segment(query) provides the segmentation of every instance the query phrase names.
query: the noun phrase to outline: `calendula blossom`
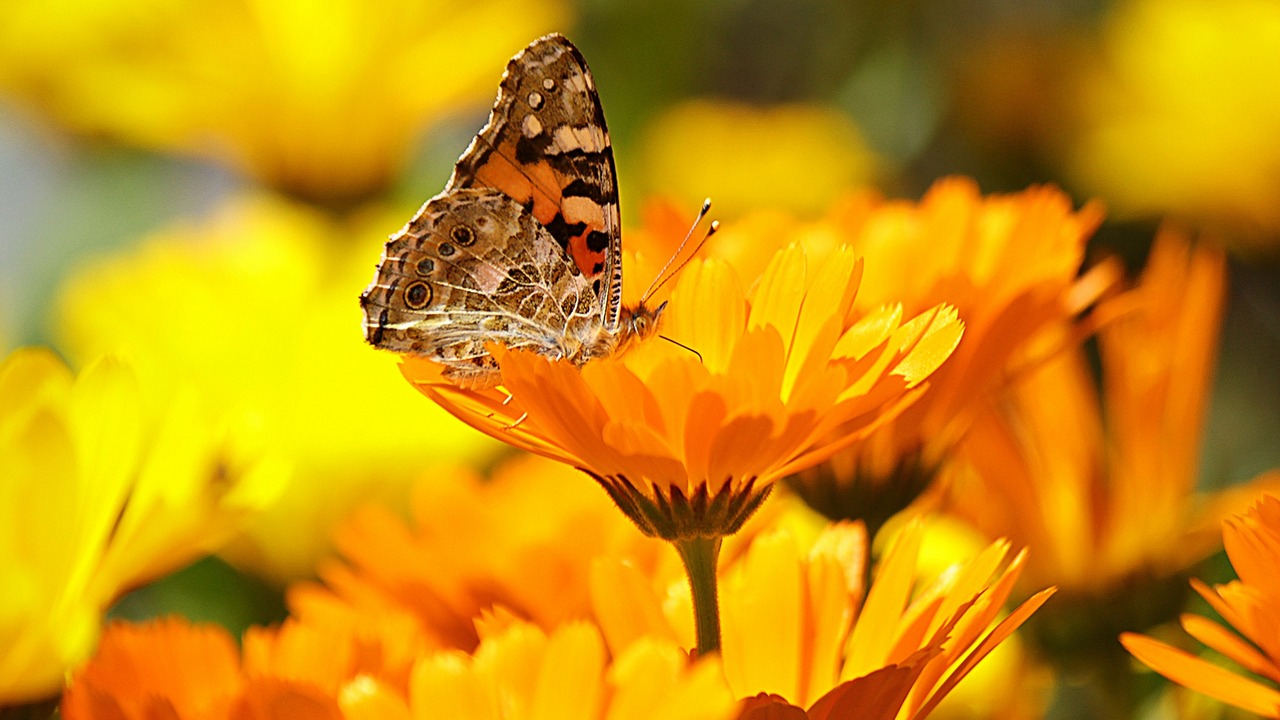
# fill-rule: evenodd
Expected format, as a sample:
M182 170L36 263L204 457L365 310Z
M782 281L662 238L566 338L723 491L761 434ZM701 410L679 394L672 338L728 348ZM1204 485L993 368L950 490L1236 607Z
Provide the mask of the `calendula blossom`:
M673 342L649 341L622 355L594 360L581 369L528 352L492 346L502 373L502 386L487 390L463 389L440 378L441 367L425 358L405 357L400 368L409 381L454 415L491 436L586 471L643 532L675 543L692 581L700 652L718 648L715 569L722 537L736 532L765 499L774 480L823 460L914 400L912 389L950 355L963 326L945 305L911 318L892 305L864 314L854 309L862 265L846 247L830 252L821 268L809 269L804 249L793 245L778 252L748 294L731 267L719 261L687 265L672 293L663 331Z
M995 543L967 562L957 563L929 582L920 577L917 565L924 526L909 523L880 562L873 584L865 590L866 535L860 524L840 523L828 526L807 549L787 529L761 535L722 579L723 661L726 680L736 697L755 698L744 718L769 717L761 707L790 707L793 716L804 707L810 717L924 717L997 645L1005 639L1047 599L1052 591L1036 594L1006 618L999 618L1024 562L1024 553L1008 559L1008 543ZM689 638L687 606L653 588L635 565L602 562L593 578L597 617L614 652L647 637Z
M200 407L191 393L175 389L168 402L154 408L145 403L132 365L111 356L91 362L76 376L48 349L26 348L12 352L0 366L0 581L0 707L56 695L67 672L88 658L95 648L103 615L120 594L212 551L273 500L283 482L285 467L257 448L259 438L231 433Z
M1101 643L1094 641L1125 628L1146 627L1165 620L1181 606L1181 574L1218 547L1213 529L1225 514L1239 509L1274 477L1218 492L1197 491L1201 429L1213 371L1224 296L1225 263L1222 251L1206 246L1194 248L1182 236L1166 231L1158 237L1140 281L1132 289L1103 301L1097 311L1108 318L1098 334L1102 374L1101 401L1084 352L1064 352L1016 384L994 410L976 423L951 470L949 506L991 537L1007 537L1032 549L1026 575L1031 584L1056 583L1062 588L1061 598L1036 623L1036 636L1054 660L1098 668Z
M793 245L778 252L748 293L732 267L717 261L691 263L679 277L661 332L675 342L650 341L618 357L595 360L580 369L530 353L493 347L503 373L503 386L490 390L463 389L440 379L438 364L406 355L400 367L411 383L463 421L500 440L588 471L645 533L669 539L730 534L738 528L776 479L824 459L915 399L911 389L930 375L952 352L963 326L946 305L911 317L894 305L863 313L854 308L863 266L847 247L831 252L820 267L810 267L804 249ZM689 512L686 504L706 502L705 511Z
M1034 337L1075 316L1115 279L1116 265L1109 263L1079 276L1085 244L1102 217L1097 204L1077 209L1063 192L1046 186L1007 195L982 195L973 180L952 178L937 182L919 202L883 200L869 193L849 194L831 205L824 219L801 223L786 213L765 210L726 225L708 242L707 254L725 258L742 270L762 267L779 238L800 244L817 263L833 247L845 247L864 258L867 270L853 305L853 312L870 312L886 303L901 303L906 316L919 315L943 302L954 307L965 324L964 336L948 361L929 376L929 391L863 442L806 472L792 483L805 498L829 516L864 519L873 533L889 516L909 505L930 482L974 417L1020 368L1036 364L1026 351ZM675 236L680 222L671 212L650 212L666 229L632 237L641 248L659 244L654 236ZM662 250L648 250L648 256L664 257Z
M87 262L74 270L61 288L56 308L56 331L61 349L77 361L105 351L125 350L149 380L149 403L182 384L198 387L208 405L235 411L261 433L265 443L292 465L288 482L278 503L260 516L225 553L232 562L278 581L313 574L315 561L329 548L331 530L359 499L402 497L421 467L481 457L493 448L437 409L406 396L388 358L350 338L350 328L359 326L359 310L352 301L366 280L371 246L353 247L352 236L378 241L358 223L341 223L303 207L266 196L231 200L208 219L171 226L143 239L136 248Z
M641 642L621 656L609 659L597 629L584 623L570 623L549 633L529 625L493 617L480 623L483 637L475 653L423 651L388 631L375 636L347 634L342 628L309 626L291 621L276 629L253 629L245 636L242 652L223 628L193 625L176 618L135 625L117 623L108 629L97 657L72 679L62 703L62 715L70 720L142 719L161 715L179 720L252 717L368 720L518 720L522 718L556 718L560 720L730 720L737 709L714 659L690 665L686 655L674 646L656 641Z
M57 119L72 130L164 151L217 159L274 188L324 202L346 203L386 189L410 158L423 130L448 114L487 102L511 48L564 25L569 11L558 0L417 3L410 0L334 0L320 9L306 2L171 0L57 0L50 2L19 0L6 4L6 21L0 29L0 91Z
M1252 713L1271 718L1280 718L1280 694L1275 685L1280 682L1280 638L1275 629L1280 626L1280 499L1274 494L1264 494L1247 510L1223 521L1223 544L1239 580L1211 587L1193 578L1191 585L1238 634L1207 618L1185 613L1180 621L1187 633L1257 677L1254 679L1146 636L1130 633L1121 636L1121 643L1139 660L1175 682Z
M650 577L673 583L683 578L678 557L662 542L640 535L597 488L583 481L581 473L562 464L529 454L504 462L486 477L460 468L442 468L425 473L414 485L407 522L385 505L374 504L358 509L336 532L335 545L343 558L319 565L320 582L299 582L288 588L287 599L292 615L314 625L359 627L367 618L398 616L407 617L434 646L472 651L480 640L474 619L490 613L507 613L549 631L567 622L592 618L591 577L594 567L605 558L621 558ZM757 533L771 526L781 512L799 505L794 502L775 502L756 515L724 546L723 561L734 563Z

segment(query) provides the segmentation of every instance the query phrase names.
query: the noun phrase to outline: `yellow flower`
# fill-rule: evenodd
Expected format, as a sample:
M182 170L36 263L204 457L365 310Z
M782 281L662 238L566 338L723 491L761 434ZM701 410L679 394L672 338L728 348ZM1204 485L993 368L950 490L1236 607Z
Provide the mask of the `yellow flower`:
M733 718L735 707L717 663L708 660L690 667L686 655L673 646L655 641L641 643L610 662L596 628L577 622L547 633L529 625L488 620L485 637L474 655L458 652L430 654L387 633L362 638L331 627L312 627L289 620L278 629L253 629L246 635L242 654L224 629L194 626L176 618L139 625L114 624L106 631L100 652L70 683L61 708L67 720L143 719L161 716L180 720L270 717L364 720L556 718L560 720L712 720Z
M1129 633L1121 635L1121 642L1135 657L1173 681L1226 703L1266 717L1280 718L1280 693L1273 685L1280 682L1280 609L1280 500L1265 493L1246 511L1225 520L1223 524L1223 546L1240 579L1212 588L1193 578L1192 585L1217 613L1242 635L1243 639L1208 618L1187 614L1180 621L1187 633L1252 673L1262 676L1269 683L1262 683L1145 636Z
M761 108L725 102L697 100L673 106L651 121L637 160L644 181L679 200L687 211L693 211L707 195L714 199L718 216L738 217L757 207L780 207L805 216L819 215L837 195L852 186L863 185L871 181L876 161L850 118L831 107L795 104Z
M1280 95L1280 76L1273 72L1274 58L1280 54L1280 6L1266 0L1230 0L1209 5L1191 0L1127 0L1114 6L1104 28L1102 53L1107 63L1084 77L1078 104L1083 116L1077 138L1069 147L1069 168L1082 186L1101 196L1120 218L1175 214L1213 225L1228 239L1273 246L1280 228L1280 197L1275 178L1280 169L1280 106L1273 99Z
M284 477L280 463L261 458L248 444L256 440L222 431L186 392L179 389L162 408L152 411L143 404L137 376L126 362L109 358L90 363L76 378L50 351L20 348L0 363L0 518L0 588L0 705L32 700L53 694L61 687L64 673L87 658L96 643L102 614L120 594L218 548L251 514L270 502Z
M888 302L901 302L908 317L943 303L953 306L966 325L963 338L949 360L928 378L929 390L901 415L852 448L792 483L812 504L830 516L865 519L873 532L923 490L978 412L1026 359L1026 348L1034 337L1080 312L1112 279L1112 264L1078 278L1085 244L1101 217L1094 204L1075 211L1066 195L1049 187L1032 188L1012 195L983 196L972 181L956 178L938 182L920 202L884 201L868 194L850 195L833 205L824 220L801 224L783 214L763 212L726 226L710 240L709 254L727 258L739 268L758 268L779 238L803 244L817 258L843 244L866 259L866 273L853 308L864 313ZM648 255L664 256L655 248Z
M917 523L908 525L881 561L875 580L864 597L865 532L859 524L840 523L829 526L807 550L784 529L758 537L738 563L724 573L722 606L724 638L722 660L728 684L737 697L769 696L774 702L811 710L832 705L864 707L870 717L923 717L980 661L1046 600L1051 591L1038 594L1005 619L996 622L1024 562L1022 553L1006 563L1008 543L995 543L968 562L952 565L930 582L921 581L917 568L923 527ZM615 652L644 637L689 638L685 595L660 596L634 566L618 563L600 566L595 577L596 612L610 647ZM839 713L831 717L864 717Z
M1056 583L1066 595L1053 611L1084 613L1062 631L1060 652L1088 642L1080 623L1103 624L1097 635L1110 634L1117 623L1152 623L1179 601L1170 584L1181 585L1176 575L1213 552L1217 544L1212 529L1224 514L1242 506L1257 490L1240 487L1214 494L1195 491L1201 427L1213 369L1222 310L1225 263L1221 252L1204 246L1193 250L1183 238L1167 231L1157 239L1141 281L1130 291L1103 302L1098 312L1112 318L1098 334L1104 385L1101 404L1083 352L1064 353L1020 381L996 410L976 423L953 468L950 502L954 511L993 537L1007 537L1032 549L1027 578L1034 584ZM1156 590L1143 582L1161 583Z
M475 436L442 412L406 397L387 357L351 338L361 319L354 299L367 281L368 259L381 240L358 227L345 227L292 205L265 198L230 203L215 217L199 226L181 226L158 232L133 251L93 262L75 271L64 286L58 307L58 330L64 347L75 359L118 348L126 349L161 397L179 382L199 387L208 401L254 419L266 443L294 466L282 500L253 524L247 537L228 550L232 560L279 579L307 575L330 542L331 528L360 499L401 495L421 467L479 456L485 449ZM351 236L368 238L370 245L349 242Z
M488 633L473 656L458 652L441 653L416 664L410 683L408 712L393 712L391 716L421 720L494 720L546 718L561 720L649 720L693 720L736 717L736 704L725 685L719 665L713 658L690 665L686 654L673 645L655 640L639 642L610 662L598 629L585 623L571 623L548 633L530 625L516 624ZM390 698L371 698L375 706L365 715L359 705L348 706L348 716L360 720L385 717Z
M439 366L423 358L403 357L401 370L416 387L464 421L498 439L588 471L645 533L669 539L726 535L736 531L778 478L822 460L901 408L915 396L908 390L931 374L953 349L963 327L949 308L940 307L912 317L894 305L863 313L853 308L862 266L847 247L830 252L821 267L808 267L805 251L794 245L778 252L749 293L729 265L716 261L688 265L673 292L661 332L676 342L650 341L619 357L595 360L580 369L530 353L493 347L502 369L504 388L480 391L458 388L439 378Z
M21 0L5 4L6 21L0 28L0 89L44 110L75 131L113 137L150 148L211 157L238 168L266 184L321 201L350 201L380 190L395 179L424 128L449 113L492 99L502 68L514 49L563 24L568 13L560 0L419 3L412 0L336 0L319 7L307 2L135 0L124 6L103 0Z

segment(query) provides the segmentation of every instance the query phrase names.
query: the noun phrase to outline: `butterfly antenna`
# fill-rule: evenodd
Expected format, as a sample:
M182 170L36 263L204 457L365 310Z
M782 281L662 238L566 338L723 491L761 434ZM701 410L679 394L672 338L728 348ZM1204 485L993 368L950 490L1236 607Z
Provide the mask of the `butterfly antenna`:
M649 287L642 296L641 302L647 301L652 295L681 270L698 252L712 235L717 231L719 226L718 221L713 221L708 231L703 237L692 253L672 271L668 275L668 271L676 260L682 255L697 228L710 211L712 201L708 197L704 202L693 223L683 239L661 270L657 274Z
M697 350L674 339L664 335L657 336L661 339L671 343L692 353L697 357L700 363L704 363L703 356Z

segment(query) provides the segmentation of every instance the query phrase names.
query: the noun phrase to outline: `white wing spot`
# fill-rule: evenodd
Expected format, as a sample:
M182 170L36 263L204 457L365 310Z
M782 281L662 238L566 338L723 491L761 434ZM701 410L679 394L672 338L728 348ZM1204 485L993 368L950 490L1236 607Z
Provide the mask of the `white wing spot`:
M542 85L544 89L549 91L555 89L555 82L551 78L547 78L543 80Z
M543 98L542 94L536 91L534 91L529 93L527 100L528 105L534 110L540 110L543 104Z
M531 138L538 136L543 130L543 126L536 116L530 114L525 116L522 126L522 131L526 137Z

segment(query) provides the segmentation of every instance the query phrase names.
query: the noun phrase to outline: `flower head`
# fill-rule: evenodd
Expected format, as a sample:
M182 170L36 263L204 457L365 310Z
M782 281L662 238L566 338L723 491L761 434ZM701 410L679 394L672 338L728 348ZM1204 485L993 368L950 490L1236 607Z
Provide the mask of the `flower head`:
M186 391L154 411L144 403L138 378L129 364L109 357L92 362L76 378L50 351L22 348L0 362L0 516L0 587L0 704L35 699L57 692L66 671L86 659L96 644L102 615L120 594L218 548L253 513L271 502L283 481L284 468L253 448L253 439L223 429Z
M1145 636L1129 633L1121 635L1121 642L1138 659L1175 682L1251 712L1270 718L1280 717L1280 693L1275 687L1280 678L1280 603L1280 497L1266 493L1246 511L1225 520L1223 526L1223 546L1240 579L1211 588L1196 579L1192 581L1193 587L1243 639L1210 619L1188 614L1182 616L1182 625L1188 634L1235 662L1246 671L1262 676L1266 683L1239 674Z
M892 305L865 313L854 308L862 267L847 247L831 251L819 269L809 266L804 249L794 245L776 253L749 293L730 266L718 260L688 265L673 290L662 333L675 342L652 340L619 357L596 360L580 369L530 353L493 347L502 370L503 388L485 391L462 389L440 380L439 367L426 359L404 357L401 370L416 387L468 424L509 443L585 470L600 482L629 517L647 533L669 539L730 534L740 526L776 479L822 460L904 407L915 395L909 391L938 367L955 346L963 327L949 307L937 307L913 317Z
M1083 351L1060 354L1017 383L994 411L977 421L949 472L951 509L993 537L1007 537L1032 549L1027 575L1032 584L1058 583L1064 596L1039 620L1038 635L1057 660L1070 660L1082 649L1091 663L1100 644L1091 639L1112 636L1124 627L1146 627L1177 610L1182 572L1215 550L1213 526L1256 493L1256 485L1214 493L1196 491L1201 427L1214 364L1224 294L1225 264L1221 251L1207 247L1192 248L1183 237L1167 231L1157 239L1140 282L1129 291L1104 300L1098 311L1109 319L1099 332L1103 387L1101 403Z
M359 325L359 312L351 300L367 278L361 251L344 239L350 236L377 237L289 203L264 197L231 201L209 220L160 230L133 249L77 267L63 286L57 308L57 331L62 349L75 360L105 352L126 351L149 381L144 398L151 405L181 386L198 388L206 404L230 412L292 466L280 502L258 517L226 553L233 561L276 579L312 574L315 559L328 548L332 528L360 498L402 495L422 466L483 455L482 440L443 413L407 396L382 354L349 339L349 329Z
M969 561L953 565L931 581L921 579L917 563L924 527L917 523L908 525L881 561L869 591L864 585L867 537L859 524L841 523L828 526L808 548L789 530L779 530L757 537L740 561L723 571L723 661L726 678L736 696L758 699L751 704L808 708L809 717L823 717L828 707L864 707L871 717L923 717L979 662L1045 602L1051 591L1038 594L1006 618L998 619L1024 563L1024 553L1008 560L1008 543L994 543ZM614 652L643 637L689 638L687 615L678 587L666 598L643 579L635 566L601 564L596 575L597 616Z
M349 201L386 187L403 165L424 127L469 104L489 100L510 49L556 27L566 17L565 7L556 0L421 3L405 0L331 2L321 12L308 3L237 2L211 3L194 0L139 0L126 7L99 1L22 2L6 5L6 21L0 29L0 90L47 112L75 131L118 138L145 147L215 158L279 189L324 201Z
M953 306L965 325L964 336L948 361L929 376L929 390L901 414L874 431L868 438L792 483L808 500L829 516L865 519L873 531L928 485L973 418L1013 375L1038 361L1027 352L1037 335L1075 316L1109 284L1114 274L1111 264L1078 278L1086 241L1102 217L1093 203L1077 211L1067 196L1054 188L1038 187L1010 195L983 196L972 181L954 178L938 182L919 202L885 201L866 193L844 197L819 221L801 224L784 214L761 212L726 226L712 239L706 252L746 269L761 267L769 255L761 251L780 237L803 245L811 258L818 260L835 247L846 246L865 260L867 271L853 305L854 312L870 312L886 303L901 302L906 316L919 315L942 303Z
M548 633L528 624L490 619L476 653L429 652L400 643L392 634L363 638L334 627L313 627L290 621L280 628L251 630L240 653L225 629L193 625L175 618L136 625L117 623L108 628L98 655L72 678L61 707L67 720L140 719L162 716L183 720L254 717L425 720L510 720L518 718L556 718L560 720L640 719L729 720L736 710L717 663L708 660L691 666L683 652L669 644L656 641L641 642L624 654L610 660L596 628L575 622Z

